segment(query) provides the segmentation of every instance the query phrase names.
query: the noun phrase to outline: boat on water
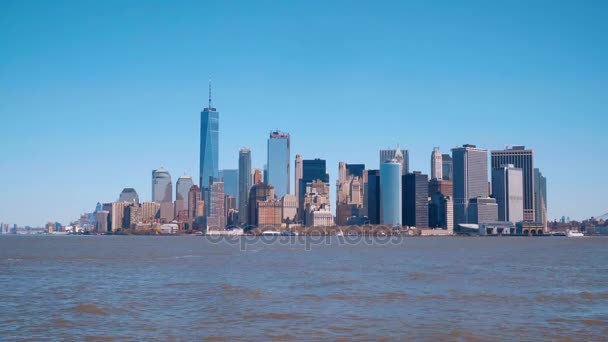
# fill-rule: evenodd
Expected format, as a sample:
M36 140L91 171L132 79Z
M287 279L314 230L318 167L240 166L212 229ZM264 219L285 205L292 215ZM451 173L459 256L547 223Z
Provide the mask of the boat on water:
M582 232L578 231L571 230L567 232L567 237L584 237L584 234Z
M342 230L340 230L336 233L337 234L335 235L340 237L344 236L344 234Z
M289 231L284 231L279 234L282 236L298 236L298 233L297 232Z
M282 234L278 231L265 231L261 233L261 235L266 236L277 236Z

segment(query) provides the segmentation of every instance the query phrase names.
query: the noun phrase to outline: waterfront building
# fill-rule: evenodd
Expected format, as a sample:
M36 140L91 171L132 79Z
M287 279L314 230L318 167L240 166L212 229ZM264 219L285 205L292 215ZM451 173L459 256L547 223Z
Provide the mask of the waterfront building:
M447 154L442 154L442 179L448 181L453 181L453 166L452 159L451 155Z
M401 164L401 169L402 175L409 173L409 152L407 149L401 150L398 144L396 149L392 149L380 150L380 166L384 163L392 161L394 159Z
M534 168L535 206L535 216L536 222L542 224L546 232L547 229L547 195L546 178L542 174L538 168Z
M451 196L446 196L438 192L431 196L431 200L429 204L429 227L434 228L441 228L453 232L454 225L453 224L453 202Z
M159 217L160 219L160 203L156 202L143 202L141 205L141 219L142 223L150 223L155 222Z
M339 177L336 186L336 215L335 220L337 225L347 225L348 221L354 221L353 217L363 217L363 210L365 194L364 189L365 186L362 181L365 166L362 164L348 164L344 162L339 162Z
M283 222L288 223L295 223L297 219L297 205L298 201L295 195L287 194L281 199L282 217Z
M468 209L467 211L468 215L468 223L475 224L480 224L484 223L497 222L498 214L498 206L496 202L496 199L487 197L477 197L479 198L470 199Z
M535 221L534 180L534 155L533 150L524 148L526 146L514 146L501 150L496 150L491 152L491 164L492 168L499 168L503 165L512 164L516 168L522 169L523 181L524 215L524 221Z
M516 168L511 164L503 165L499 168L492 168L492 195L496 200L498 208L498 221L507 221L515 223L523 221L523 176L522 169Z
M328 206L324 206L318 207L315 205L309 205L306 209L306 226L311 227L330 227L335 225L333 216Z
M110 227L111 231L115 232L116 231L123 228L123 223L125 208L134 204L131 202L113 202L111 206L111 211L110 216L111 214Z
M453 185L452 181L451 181L440 179L434 178L436 179L432 179L429 181L428 192L429 196L431 196L436 193L440 193L444 195L445 196L453 196Z
M251 150L247 148L242 148L239 152L239 180L238 189L239 195L238 200L239 222L241 224L245 224L247 220L246 218L247 208L247 203L249 191L252 186L252 175L251 154Z
M219 176L219 168L218 164L219 152L219 112L212 106L211 93L211 82L209 82L209 88L208 107L204 109L201 113L200 140L200 162L199 185L202 190L208 189L210 179L217 179Z
M442 173L443 171L442 155L438 147L436 147L433 151L431 157L431 179L443 179Z
M313 222L309 220L314 216L310 214L315 211L331 211L330 206L330 197L329 184L319 179L316 179L311 182L306 183L303 204L301 207L305 210L302 216L305 225L312 226ZM333 215L332 220L333 222Z
M275 195L274 188L272 185L262 182L252 186L250 190L248 203L247 224L250 228L258 225L258 220L257 203L261 201L265 201L275 199Z
M396 160L392 160L381 165L380 174L380 186L381 224L389 226L401 226L402 222L402 180L401 163Z
M123 225L124 229L134 229L141 220L141 212L140 207L132 203L132 204L124 208Z
M166 202L173 203L172 194L172 184L171 177L168 171L162 167L152 171L152 201L155 202L162 203Z
M418 171L413 172L402 176L402 225L406 226L424 228L429 227L428 186L428 176Z
M108 231L108 219L110 212L105 210L100 210L95 212L95 231L98 233L107 233Z
M257 226L263 228L272 228L276 229L281 227L282 221L282 205L280 200L272 199L261 201L257 201L257 219L256 217Z
M137 192L132 188L124 188L119 196L118 202L124 202L139 203L139 198Z
M207 223L208 228L217 228L221 229L225 228L225 221L224 198L224 184L221 180L215 179L210 180L208 196L209 199L207 207L208 208Z
M461 147L453 148L452 151L453 173L454 209L454 227L460 224L473 223L478 222L468 222L469 215L468 214L469 201L478 197L488 197L488 151L484 149L478 148L474 145L466 144Z
M380 224L381 219L380 214L380 170L367 170L366 173L367 177L367 181L364 185L364 191L366 200L365 202L366 208L364 209L366 212L369 220L369 224Z
M161 223L168 223L172 221L174 219L175 215L175 210L174 203L172 202L161 202L160 205L159 215Z
M234 225L235 222L229 222L228 218L232 215L234 216L238 212L237 207L237 201L235 197L227 194L225 194L224 197L224 214L225 218L224 221L228 227L229 226Z
M199 208L199 201L205 203L202 199L202 193L201 189L197 185L193 185L190 189L188 195L188 210L189 216L188 214L190 220L195 220L193 219L200 216L204 216L204 208Z
M268 171L267 182L273 185L275 190L275 194L277 198L281 198L285 195L290 193L290 137L288 133L278 131L274 131L270 133L267 143L267 169Z
M223 180L224 184L224 194L232 196L238 200L239 193L238 188L239 176L238 169L224 169L219 171L219 179Z
M300 180L302 179L303 175L303 162L301 154L296 154L295 161L295 191L296 205L300 204L299 203L300 193L300 185L301 187Z

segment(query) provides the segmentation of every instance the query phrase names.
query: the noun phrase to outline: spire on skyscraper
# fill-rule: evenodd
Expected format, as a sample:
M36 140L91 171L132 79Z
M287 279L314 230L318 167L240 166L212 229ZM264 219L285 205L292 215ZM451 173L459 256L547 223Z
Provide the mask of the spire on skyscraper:
M208 97L208 108L210 109L212 108L211 91L211 78L209 78L209 87L208 94L209 92Z

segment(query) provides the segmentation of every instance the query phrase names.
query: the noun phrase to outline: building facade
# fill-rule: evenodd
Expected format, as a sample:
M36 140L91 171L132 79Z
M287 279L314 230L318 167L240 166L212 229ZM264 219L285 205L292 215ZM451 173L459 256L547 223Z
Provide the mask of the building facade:
M535 206L535 216L536 222L541 224L544 226L544 230L547 231L547 189L546 178L542 174L538 168L534 168Z
M161 167L161 168L152 171L152 201L155 202L162 203L167 202L172 203L172 183L171 176L167 170Z
M135 189L131 188L124 188L119 196L118 202L124 202L139 203L139 197Z
M468 209L470 200L480 197L484 198L488 197L489 188L488 185L488 151L484 149L478 148L474 145L467 144L460 147L452 149L453 177L454 203L454 227L460 224L473 223L477 222L468 222Z
M381 193L380 188L380 170L367 170L367 181L364 185L365 191L364 189L366 199L365 204L366 208L364 210L366 211L370 224L380 224L381 219L380 212L380 197Z
M204 109L201 113L200 140L200 160L199 186L203 191L210 186L209 179L217 179L219 176L219 166L218 162L219 154L219 112L212 106L211 95L211 84L209 84L209 92L208 107Z
M402 180L401 163L394 159L391 161L383 163L380 170L380 188L381 224L394 227L402 225Z
M481 224L486 223L497 222L498 214L498 207L495 199L487 197L484 198L480 197L469 200L469 206L467 211L468 215L468 223L475 224Z
M452 159L451 155L447 154L442 154L442 178L443 180L452 181L453 179L453 168Z
M267 145L267 169L268 171L267 182L274 186L276 198L281 198L290 192L290 137L288 133L278 131L274 131L270 133Z
M252 185L252 175L251 154L251 150L247 148L242 148L239 152L239 189L238 187L239 195L238 199L239 221L240 224L246 224L247 220L247 206L249 190L251 189Z
M219 180L211 180L209 187L209 199L207 207L208 207L207 224L208 228L216 228L221 229L225 228L225 221L224 198L224 183Z
M500 166L500 168L492 168L492 195L496 200L498 208L498 221L506 221L516 223L523 221L524 212L523 203L523 174L522 169L516 168L511 164Z
M402 176L402 225L406 226L422 228L429 227L428 186L428 176L418 171L413 172Z
M524 148L526 146L514 146L503 150L496 150L491 152L491 162L492 168L499 168L503 165L512 164L514 167L522 169L523 177L524 217L524 221L535 221L534 178L534 155L533 150Z
M439 149L440 148L434 148L434 149L431 155L431 179L442 179L443 169L442 159L442 155Z
M394 159L401 164L401 169L402 175L409 173L409 151L406 149L402 150L398 145L396 149L392 149L380 150L380 167L383 163L391 161Z

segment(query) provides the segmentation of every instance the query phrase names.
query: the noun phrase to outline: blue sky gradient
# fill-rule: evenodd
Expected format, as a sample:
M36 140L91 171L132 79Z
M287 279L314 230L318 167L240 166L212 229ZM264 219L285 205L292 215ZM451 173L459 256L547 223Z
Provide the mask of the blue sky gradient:
M535 162L548 179L549 219L564 215L579 219L608 212L607 152L608 64L608 2L604 1L200 1L5 1L0 2L0 194L0 221L39 226L52 219L65 223L94 208L95 202L115 201L123 187L135 187L143 201L151 198L151 170L163 166L171 172L174 181L182 174L198 175L200 112L207 102L207 79L213 77L213 102L220 112L220 168L237 168L239 147L251 147L254 167L262 167L266 158L266 141L269 130L280 129L292 134L292 160L298 152L306 159L317 157L327 159L333 193L339 160L378 168L378 149L400 145L410 150L411 169L429 173L431 148L439 145L443 151L468 142L491 150L510 145L526 145L536 150Z

